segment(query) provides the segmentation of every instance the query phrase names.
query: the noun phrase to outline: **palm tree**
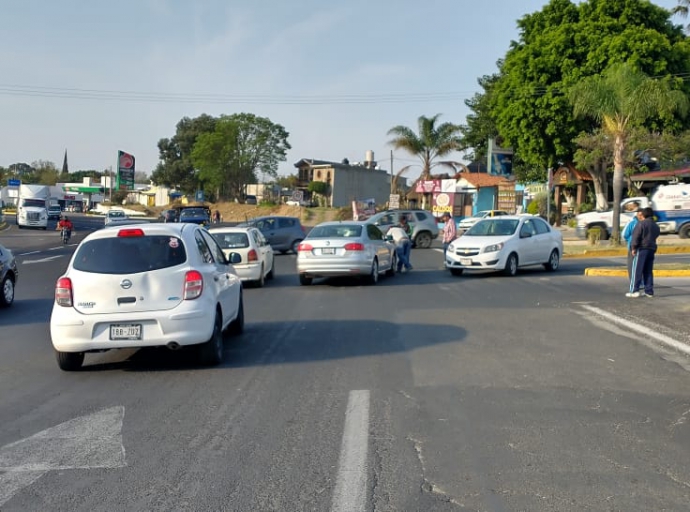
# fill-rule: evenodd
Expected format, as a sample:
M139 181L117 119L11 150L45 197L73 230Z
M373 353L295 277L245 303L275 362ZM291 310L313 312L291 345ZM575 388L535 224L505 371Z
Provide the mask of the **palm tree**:
M620 243L620 205L624 180L626 145L633 129L653 118L663 117L678 113L684 116L688 109L688 99L682 91L672 89L670 81L652 79L629 63L612 65L603 74L586 78L570 89L569 94L575 117L593 117L601 124L603 131L610 136L613 146L614 171L613 176L613 208L612 243L616 244Z
M428 180L431 175L431 170L439 165L449 167L454 170L463 165L458 162L437 160L453 152L463 150L463 145L460 126L449 123L436 124L441 114L429 118L421 115L418 119L418 135L409 127L398 125L388 130L388 135L394 137L389 142L394 148L404 150L420 159L422 170L420 180ZM406 166L396 173L396 179L407 171L412 166Z
M670 10L670 11L673 16L678 15L683 18L687 18L690 11L690 0L678 0L678 5ZM685 27L686 31L690 31L690 24Z

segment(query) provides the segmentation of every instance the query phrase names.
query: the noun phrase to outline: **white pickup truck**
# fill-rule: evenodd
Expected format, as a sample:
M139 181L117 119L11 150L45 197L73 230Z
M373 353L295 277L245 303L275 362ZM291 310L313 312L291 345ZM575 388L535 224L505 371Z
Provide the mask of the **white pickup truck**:
M680 238L690 238L690 184L681 183L669 185L661 185L655 190L650 199L646 197L636 197L628 198L621 202L620 225L621 230L632 219L637 208L652 207L662 234L678 234ZM613 212L610 210L589 212L581 214L576 217L577 223L576 233L578 237L583 239L587 237L587 232L592 228L598 227L602 229L601 239L605 240L610 237L612 228Z

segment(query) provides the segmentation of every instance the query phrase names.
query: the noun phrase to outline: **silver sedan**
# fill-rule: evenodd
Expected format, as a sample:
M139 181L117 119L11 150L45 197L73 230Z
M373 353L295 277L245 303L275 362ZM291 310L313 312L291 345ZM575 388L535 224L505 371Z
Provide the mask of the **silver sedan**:
M341 222L325 222L314 227L299 245L297 253L297 269L301 285L311 285L313 278L342 276L365 277L370 284L377 284L381 272L390 276L394 275L397 262L395 248L393 244L385 240L383 233L375 225L362 222L345 221Z

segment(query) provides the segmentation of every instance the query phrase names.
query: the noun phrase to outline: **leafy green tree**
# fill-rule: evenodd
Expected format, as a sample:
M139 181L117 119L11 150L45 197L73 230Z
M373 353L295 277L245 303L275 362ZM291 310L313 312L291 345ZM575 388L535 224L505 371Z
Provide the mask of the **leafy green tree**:
M297 174L292 174L285 176L278 176L276 180L276 184L282 188L292 189L296 189L299 183L299 178Z
M278 164L286 159L287 150L292 149L287 139L289 135L284 127L265 118L248 113L241 113L223 116L216 120L214 131L200 134L197 139L192 151L192 162L199 171L198 179L205 185L216 191L217 197L222 198L240 199L243 195L247 184L256 182L258 173L273 177L277 176Z
M633 128L642 125L650 119L660 116L669 118L677 112L684 116L687 112L689 105L688 99L684 92L674 89L670 79L659 80L650 78L629 63L612 65L603 75L589 77L576 84L569 92L575 116L592 118L601 125L613 149L613 202L612 242L616 243L620 241L620 204L622 197L626 157L630 135Z
M60 172L52 161L39 160L32 163L32 167L34 168L35 179L35 183L46 185L54 185L60 180L58 180Z
M460 131L462 134L462 145L472 151L467 155L470 160L476 160L485 161L487 155L489 138L497 138L499 135L495 120L493 116L491 100L491 93L493 85L500 79L498 74L486 75L478 79L478 83L484 92L477 93L471 98L464 101L465 104L471 112L466 118L466 124L460 126Z
M495 122L497 131L504 139L504 145L514 148L516 159L524 163L524 169L541 169L541 179L545 181L547 168L572 161L577 148L575 140L581 132L593 133L599 125L590 117L576 118L566 92L586 77L599 75L613 63L630 61L648 76L683 76L690 71L690 45L681 28L670 23L670 12L650 2L639 0L588 0L577 3L566 0L551 0L542 10L525 16L517 22L520 34L499 64L498 78L484 95L488 97L490 116ZM657 116L647 119L647 127L656 131L675 130L687 127L689 123L679 117ZM689 87L685 83L682 88L687 92Z
M181 188L184 193L192 193L198 188L199 180L191 156L194 145L199 135L214 132L217 119L205 113L195 118L185 117L178 122L175 135L171 139L165 138L159 140L158 145L160 162L152 174L151 178L155 184Z
M329 193L330 187L328 183L320 181L311 181L308 186L308 191L326 201L326 199ZM324 206L328 206L327 204Z
M83 182L83 179L87 177L94 179L98 179L103 174L107 175L107 171L103 173L99 173L98 171L94 170L79 170L74 172L70 172L66 180L62 180L61 176L61 181L74 183Z

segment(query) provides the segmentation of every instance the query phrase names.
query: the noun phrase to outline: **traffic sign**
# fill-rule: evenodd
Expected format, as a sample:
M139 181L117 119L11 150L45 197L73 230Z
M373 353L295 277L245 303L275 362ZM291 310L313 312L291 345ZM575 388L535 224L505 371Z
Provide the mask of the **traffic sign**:
M204 191L200 190L199 190L196 192L195 199L197 202L204 202L205 198L204 197Z
M389 199L389 208L392 209L398 209L400 206L400 195L398 194L390 194Z
M21 185L21 180L19 179L8 179L8 186L13 187L17 187Z
M303 199L303 191L299 190L292 192L291 200L301 202Z

